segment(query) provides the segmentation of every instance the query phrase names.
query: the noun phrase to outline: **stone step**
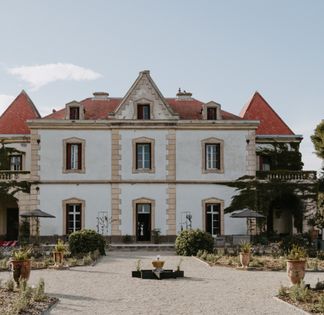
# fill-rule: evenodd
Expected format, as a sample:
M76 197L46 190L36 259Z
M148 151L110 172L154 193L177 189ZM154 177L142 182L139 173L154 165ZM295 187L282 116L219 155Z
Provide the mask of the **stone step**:
M148 243L146 244L139 243L129 244L120 244L112 243L114 244L109 244L109 246L108 250L113 251L175 251L174 243L153 244Z

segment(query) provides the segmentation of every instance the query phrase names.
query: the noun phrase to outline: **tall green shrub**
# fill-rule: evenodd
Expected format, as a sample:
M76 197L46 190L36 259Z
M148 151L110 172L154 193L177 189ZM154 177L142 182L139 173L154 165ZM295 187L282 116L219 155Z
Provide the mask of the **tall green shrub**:
M177 238L175 243L176 253L179 255L187 256L196 255L199 250L206 250L208 253L213 251L214 242L213 238L210 234L198 229L194 230L185 230L181 232Z
M78 254L83 254L95 251L97 249L98 249L101 255L105 255L105 247L106 243L104 237L93 230L87 229L82 229L84 230L77 231L70 234L69 239L69 246L70 250L73 255Z

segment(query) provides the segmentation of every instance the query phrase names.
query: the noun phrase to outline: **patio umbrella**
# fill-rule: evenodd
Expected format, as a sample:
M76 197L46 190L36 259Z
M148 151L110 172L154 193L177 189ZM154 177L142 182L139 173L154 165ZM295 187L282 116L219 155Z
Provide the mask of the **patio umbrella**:
M56 217L39 209L33 209L35 210L21 212L20 215L21 217L26 218L34 218L36 223L36 242L38 245L39 237L39 219L40 217L45 218L54 218Z
M249 236L249 220L255 218L253 219L261 218L265 218L265 216L253 210L246 208L247 209L240 210L240 212L235 213L231 214L231 216L229 217L236 218L246 218L247 220L247 233Z
M21 212L20 216L23 217L41 217L54 218L56 217L43 211L39 209L35 209L31 211L27 211Z

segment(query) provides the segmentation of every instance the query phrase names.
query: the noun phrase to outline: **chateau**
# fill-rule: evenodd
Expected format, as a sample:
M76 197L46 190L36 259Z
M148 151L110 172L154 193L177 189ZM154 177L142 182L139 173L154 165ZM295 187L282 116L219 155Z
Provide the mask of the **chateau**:
M7 168L0 171L0 181L7 182L14 180L31 182L30 193L19 192L15 195L17 201L9 197L0 199L0 236L7 239L16 239L18 235L19 211L38 208L55 216L55 219L42 219L40 236L65 235L82 228L91 228L110 236L113 241L121 241L123 236L130 235L136 241L151 241L152 231L158 229L165 241L172 241L181 229L189 227L206 230L214 236L225 235L246 234L246 219L232 218L223 212L238 191L226 184L245 176L256 176L257 171L271 172L271 162L268 157L258 153L258 148L280 142L288 145L288 150L298 150L302 137L293 133L257 91L238 117L225 111L214 101L204 103L192 97L191 93L179 90L175 98L165 98L152 79L149 71L142 71L124 97L114 98L103 92L97 92L85 100L68 102L64 108L42 118L24 90L0 117L0 137L3 147L17 149L10 156L10 162ZM283 233L294 231L290 215L288 231L286 221L273 219L272 228ZM303 172L302 179L311 180L315 179L313 172Z

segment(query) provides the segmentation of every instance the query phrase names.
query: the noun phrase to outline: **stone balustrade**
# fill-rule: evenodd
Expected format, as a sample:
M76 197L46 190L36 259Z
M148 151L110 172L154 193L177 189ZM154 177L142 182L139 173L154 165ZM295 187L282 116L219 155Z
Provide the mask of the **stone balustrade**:
M10 181L14 180L18 181L22 180L26 180L30 179L30 172L28 171L13 171L1 170L0 173L0 181Z
M284 181L297 180L309 180L313 181L316 180L316 171L258 171L257 170L256 175L258 179L271 180L280 180Z

